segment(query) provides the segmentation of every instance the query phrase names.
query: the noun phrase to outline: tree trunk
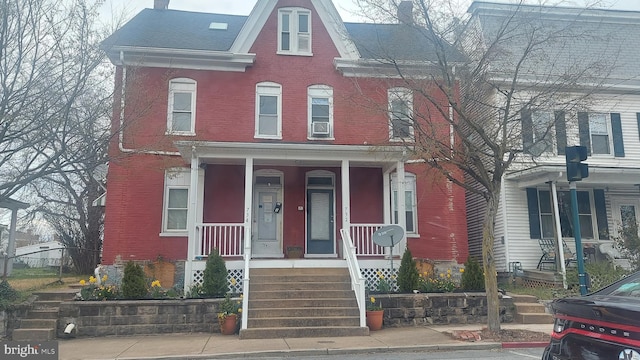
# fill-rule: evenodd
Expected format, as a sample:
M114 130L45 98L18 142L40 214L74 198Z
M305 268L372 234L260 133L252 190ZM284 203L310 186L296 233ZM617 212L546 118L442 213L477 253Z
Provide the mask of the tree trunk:
M500 313L499 308L500 302L498 294L497 277L495 260L494 255L494 238L495 220L498 209L499 202L500 188L496 187L497 190L491 193L488 201L486 215L483 227L483 239L482 244L483 264L483 268L485 276L485 285L487 300L487 319L489 331L496 332L500 330Z

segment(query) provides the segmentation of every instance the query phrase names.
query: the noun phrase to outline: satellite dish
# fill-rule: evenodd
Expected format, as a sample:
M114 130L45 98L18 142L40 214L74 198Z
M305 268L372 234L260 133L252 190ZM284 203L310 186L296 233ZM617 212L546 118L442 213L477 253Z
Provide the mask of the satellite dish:
M373 242L378 245L384 247L390 247L394 246L400 242L404 237L405 232L401 226L397 225L388 225L379 229L373 233L372 238Z
M382 247L390 247L390 266L391 272L393 275L393 247L397 244L403 239L405 234L404 230L401 226L397 225L388 225L379 229L373 233L372 238L373 242L378 245Z

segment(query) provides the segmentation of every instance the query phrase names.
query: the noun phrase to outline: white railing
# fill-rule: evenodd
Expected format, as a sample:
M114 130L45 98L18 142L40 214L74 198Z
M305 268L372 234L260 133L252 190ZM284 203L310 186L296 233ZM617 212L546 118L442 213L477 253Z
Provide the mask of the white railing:
M343 247L343 256L347 263L352 283L352 288L355 293L360 315L360 327L366 327L366 315L365 311L366 307L365 300L365 282L360 269L356 255L356 249L347 230L340 229Z
M384 226L384 224L351 224L349 233L356 250L356 255L361 256L380 256L385 255L385 248L375 244L372 239L372 236L374 232Z
M196 249L195 254L196 258L207 257L215 248L222 257L236 256L241 256L243 253L245 226L241 223L209 223L205 224L198 224L196 227Z

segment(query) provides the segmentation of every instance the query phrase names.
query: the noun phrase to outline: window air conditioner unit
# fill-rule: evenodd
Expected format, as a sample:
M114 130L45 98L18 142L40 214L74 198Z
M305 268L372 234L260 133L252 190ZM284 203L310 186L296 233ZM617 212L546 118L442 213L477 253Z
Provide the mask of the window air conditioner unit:
M324 136L328 136L330 133L330 124L327 122L316 122L312 123L312 135L317 136L317 135Z

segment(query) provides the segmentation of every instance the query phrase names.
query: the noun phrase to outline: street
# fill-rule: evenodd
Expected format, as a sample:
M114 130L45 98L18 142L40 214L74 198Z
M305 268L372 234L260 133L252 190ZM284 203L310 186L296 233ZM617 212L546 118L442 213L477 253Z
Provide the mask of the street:
M474 350L446 351L414 352L392 352L374 353L352 354L344 354L320 356L292 356L287 358L297 358L307 360L337 360L341 359L358 360L451 360L455 359L496 360L541 359L543 348L525 348L523 349ZM261 359L283 359L282 355L277 357L261 357Z

